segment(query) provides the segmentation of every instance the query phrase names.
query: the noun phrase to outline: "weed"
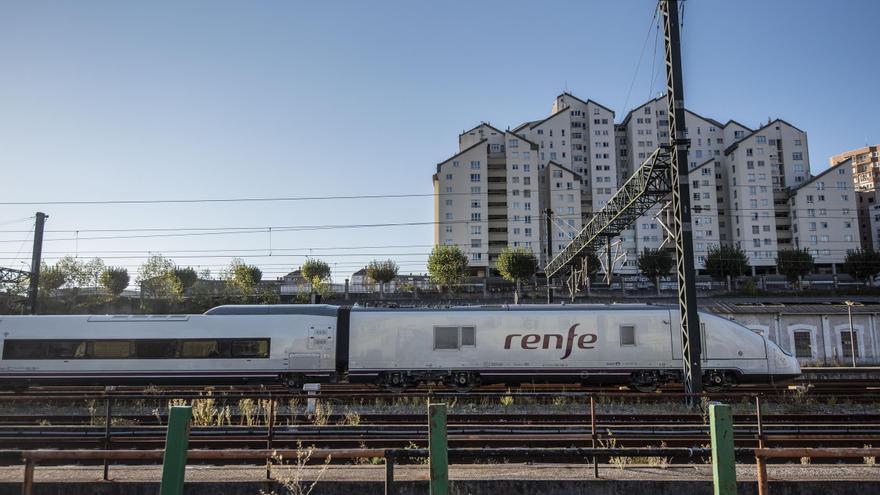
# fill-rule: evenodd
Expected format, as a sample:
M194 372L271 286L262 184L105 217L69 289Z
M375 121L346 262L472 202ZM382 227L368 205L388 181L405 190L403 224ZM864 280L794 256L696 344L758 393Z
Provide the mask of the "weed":
M215 418L218 413L215 400L212 396L212 392L209 391L205 394L205 398L195 399L191 401L193 421L193 424L199 426L210 426L215 424Z
M329 416L331 416L333 412L331 403L324 401L320 400L316 400L315 411L313 417L313 424L316 426L324 426L328 424L329 420Z
M429 457L414 457L410 459L415 463L425 465L429 464ZM415 442L410 441L404 449L407 450L412 450L419 449L419 447Z
M292 397L288 402L289 413L290 417L287 424L295 423L297 418L298 412L302 405L302 399L297 397Z
M876 459L875 456L866 456L864 457L863 458L863 464L871 466L875 466ZM872 448L872 444L867 444L863 446L865 447L863 448Z
M260 409L262 413L263 423L269 426L270 422L274 425L277 417L277 412L278 406L277 401L272 399L261 399L260 402ZM271 411L271 417L269 416Z
M218 426L230 426L232 414L230 406L226 405L221 409L216 418L215 425Z
M97 400L87 400L87 408L89 413L90 419L90 425L94 426L99 424L99 420L97 412Z
M345 426L356 426L360 425L360 420L361 422L360 415L355 411L347 411L343 417L341 424Z
M314 480L305 482L304 477L306 468L309 463L314 452L314 447L309 447L305 450L299 442L296 458L287 461L280 455L277 452L273 454L273 460L279 465L274 471L275 477L283 489L285 493L292 495L309 495L328 469L332 457L328 455L321 466ZM261 495L279 495L274 489L272 492L261 491Z
M247 398L245 399L240 399L238 403L238 407L241 418L241 424L249 426L253 426L255 422L257 410L257 403L252 399Z
M512 406L514 403L514 396L510 395L506 395L501 397L500 402L501 406L505 407L506 408ZM507 392L510 394L510 389L508 388Z

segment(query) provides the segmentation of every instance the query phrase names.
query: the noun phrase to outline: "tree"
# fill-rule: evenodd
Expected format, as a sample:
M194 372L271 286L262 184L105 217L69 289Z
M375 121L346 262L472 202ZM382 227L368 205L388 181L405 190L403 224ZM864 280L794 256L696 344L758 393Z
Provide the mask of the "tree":
M174 271L176 267L171 260L157 253L149 257L139 268L136 282L141 286L141 304L143 309L149 311L158 311L166 308L165 303L179 303L183 297L183 287L180 281L175 275Z
M393 260L389 259L384 261L373 260L366 266L366 275L372 280L380 285L380 297L384 292L384 286L385 284L395 279L398 273L398 266Z
M512 248L506 247L501 252L496 262L496 267L500 275L505 279L515 283L514 304L518 304L520 295L522 279L531 277L537 272L537 260L533 252L524 248Z
M880 271L880 253L870 250L857 249L848 251L843 264L843 271L851 276L855 279L861 281L866 280L868 285L872 285L872 280Z
M68 288L75 288L83 286L87 283L88 279L85 268L82 261L71 256L64 256L55 263L55 268L61 272L65 281L64 286Z
M100 277L101 285L107 289L114 297L118 297L129 285L130 279L127 269L119 267L107 267Z
M468 261L466 256L457 246L449 245L438 245L433 248L428 260L428 270L430 279L439 286L450 290L462 282L467 273L468 267Z
M328 263L321 260L313 258L308 258L300 268L301 274L306 280L310 284L312 301L315 301L314 294L320 294L324 295L328 292L325 286L325 282L331 278L331 269Z
M814 259L807 248L803 249L787 249L779 250L777 254L777 268L779 273L785 276L787 280L793 284L797 284L800 289L800 278L812 272L814 265Z
M238 293L245 301L254 294L256 288L262 277L262 271L257 267L253 265L248 265L238 258L234 258L224 275L227 284Z
M90 287L99 287L101 284L101 277L106 268L104 262L99 258L94 258L90 260L83 262L82 265L83 280L86 285Z
M44 263L43 262L40 273L39 288L40 293L46 296L50 295L51 291L58 289L64 285L66 281L65 274L63 270L56 266L49 266Z
M184 291L194 286L194 285L198 280L199 276L195 269L188 267L185 268L175 267L173 271L174 278L176 277Z
M643 276L647 277L653 281L658 295L660 294L660 278L670 273L674 266L674 261L669 251L664 249L651 249L645 248L638 258L638 267Z
M738 246L723 245L710 248L704 263L704 267L711 277L717 280L723 280L729 277L735 277L743 275L749 271L748 258L744 251ZM729 284L727 289L730 290Z

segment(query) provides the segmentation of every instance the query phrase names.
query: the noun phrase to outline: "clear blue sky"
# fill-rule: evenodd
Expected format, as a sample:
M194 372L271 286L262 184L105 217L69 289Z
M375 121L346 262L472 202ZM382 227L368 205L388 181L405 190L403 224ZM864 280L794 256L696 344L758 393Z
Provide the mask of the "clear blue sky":
M548 114L554 97L565 89L613 108L619 118L662 88L662 35L654 58L653 0L561 2L229 2L3 1L0 5L0 145L3 201L147 199L430 193L434 165L456 151L458 133L484 120L502 128ZM879 0L686 0L683 39L686 105L700 114L754 126L780 116L808 132L813 174L826 168L829 154L880 141L880 67L877 63ZM84 206L80 205L0 206L0 241L26 239L29 222L9 223L41 209L50 215L47 230L80 230L80 241L46 242L49 261L63 253L104 256L109 264L136 267L143 259L110 256L140 256L146 251L182 255L181 250L269 249L269 233L234 235L84 240L88 237L132 234L84 232L90 229L205 227L267 227L433 221L432 199L425 198L266 203ZM404 272L421 272L433 238L431 225L416 226L272 233L273 257L242 257L263 267L268 278L287 272L304 260L277 249L318 248L311 253L332 263L339 281L371 258L398 259ZM1 242L2 258L29 257L29 243ZM218 267L230 258L174 257L182 265ZM345 246L404 246L408 247L339 250ZM647 36L647 48L638 75L633 76ZM66 232L49 232L46 239L75 237ZM2 259L0 265L20 267L20 260ZM651 87L651 66L661 74Z

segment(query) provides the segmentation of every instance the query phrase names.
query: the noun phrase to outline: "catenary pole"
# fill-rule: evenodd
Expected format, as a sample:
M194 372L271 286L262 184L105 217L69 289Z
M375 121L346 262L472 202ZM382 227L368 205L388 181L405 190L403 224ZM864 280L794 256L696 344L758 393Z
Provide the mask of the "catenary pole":
M700 329L695 282L693 244L687 159L689 141L686 137L685 113L680 43L678 0L659 0L659 7L663 15L667 85L668 119L670 142L674 149L671 155L670 177L672 186L673 234L675 244L683 367L683 380L686 393L698 394L702 392L701 347Z
M37 212L36 215L32 256L32 261L30 273L30 280L28 292L28 301L31 314L37 314L38 306L38 292L41 263L41 256L45 221L48 216L42 212Z

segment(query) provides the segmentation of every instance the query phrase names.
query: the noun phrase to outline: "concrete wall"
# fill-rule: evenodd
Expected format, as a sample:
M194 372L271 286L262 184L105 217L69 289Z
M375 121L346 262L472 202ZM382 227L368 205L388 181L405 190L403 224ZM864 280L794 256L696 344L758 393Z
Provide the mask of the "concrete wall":
M810 348L811 356L797 357L802 366L831 366L835 365L848 366L851 362L850 357L844 357L845 353L842 344L849 331L848 315L844 314L823 315L819 314L721 314L753 329L761 331L784 349L794 354L794 336L796 332L809 332L811 344ZM880 365L880 334L878 328L880 317L876 314L853 314L853 326L858 346L857 355L857 365Z

